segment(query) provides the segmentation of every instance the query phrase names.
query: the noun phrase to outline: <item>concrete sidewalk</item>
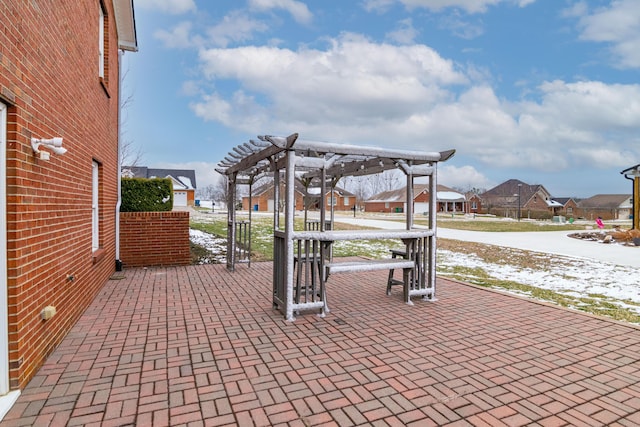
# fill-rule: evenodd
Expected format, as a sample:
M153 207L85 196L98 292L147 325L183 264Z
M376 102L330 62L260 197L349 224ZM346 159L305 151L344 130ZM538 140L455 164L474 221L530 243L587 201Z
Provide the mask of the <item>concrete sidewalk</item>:
M224 426L356 426L436 426L640 426L640 330L630 326L439 278L436 303L417 300L412 307L402 303L402 290L394 287L391 296L385 295L386 272L333 275L327 283L332 312L322 319L309 312L288 323L271 305L272 263L252 263L250 268L243 264L232 274L222 265L126 270L121 280L110 280L21 395L0 426Z

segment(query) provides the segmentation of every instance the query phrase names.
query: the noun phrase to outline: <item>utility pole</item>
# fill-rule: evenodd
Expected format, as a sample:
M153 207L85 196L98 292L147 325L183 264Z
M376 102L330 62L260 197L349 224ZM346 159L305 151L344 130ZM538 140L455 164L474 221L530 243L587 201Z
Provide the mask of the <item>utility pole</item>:
M520 182L518 185L518 221L520 221L521 217L521 189L522 185Z

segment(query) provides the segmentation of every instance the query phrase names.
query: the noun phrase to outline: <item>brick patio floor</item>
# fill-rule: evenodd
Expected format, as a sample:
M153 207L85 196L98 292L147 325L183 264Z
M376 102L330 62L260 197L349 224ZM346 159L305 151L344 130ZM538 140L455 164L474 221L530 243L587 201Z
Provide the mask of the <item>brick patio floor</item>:
M222 265L126 270L124 279L108 281L91 306L23 392L0 426L102 425L106 426L221 425L261 426L359 425L546 426L640 425L640 329L446 280L438 279L438 302L415 301L414 307L403 304L401 288L395 287L391 296L385 294L386 272L333 275L327 288L332 312L323 319L309 312L288 323L271 305L271 263L253 263L250 268L243 264L232 274Z

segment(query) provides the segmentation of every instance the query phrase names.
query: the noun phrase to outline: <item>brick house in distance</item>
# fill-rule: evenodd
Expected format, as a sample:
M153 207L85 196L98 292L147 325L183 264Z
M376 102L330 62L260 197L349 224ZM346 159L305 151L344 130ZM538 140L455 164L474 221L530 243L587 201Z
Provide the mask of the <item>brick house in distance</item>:
M519 210L521 218L551 218L559 210L563 208L562 204L553 200L551 194L547 191L545 187L539 184L530 185L516 179L510 179L487 191L480 195L482 202L483 213L493 214L493 215L516 218Z
M567 218L572 218L576 217L578 206L577 202L573 198L567 197L554 197L552 200L561 206L554 207L554 215L558 215L563 216Z
M242 197L242 209L265 212L274 212L274 186L272 182L258 187L252 191L251 206L249 206L249 196ZM319 210L319 188L311 188L305 189L302 183L296 181L295 188L295 210L301 211L305 209L305 203L308 210ZM347 211L352 209L356 202L356 196L353 194L339 187L332 189L327 189L325 196L325 206L327 210L331 209L332 196L335 201L334 210ZM283 195L285 190L284 185L281 185L281 195Z
M580 217L590 220L595 220L598 216L605 220L617 220L628 219L632 216L633 202L633 196L628 194L599 194L580 201L578 211Z
M369 198L365 203L365 212L371 212L393 213L405 212L406 208L406 187L403 188L381 192ZM465 195L462 194L448 187L438 184L437 187L437 200L438 212L463 212L467 209ZM416 184L413 188L414 199L413 200L413 212L419 214L423 214L429 211L429 203L430 197L427 185Z
M242 209L263 212L274 212L274 194L275 187L273 182L259 186L252 190L251 207L249 204L249 196L242 196ZM296 187L294 192L295 196L295 210L304 210L304 189L303 185L296 181ZM285 190L284 185L280 185L280 194L283 195Z
M45 360L61 341L115 270L116 252L116 225L118 194L118 173L120 54L138 49L132 0L0 1L0 395L5 403L15 399Z

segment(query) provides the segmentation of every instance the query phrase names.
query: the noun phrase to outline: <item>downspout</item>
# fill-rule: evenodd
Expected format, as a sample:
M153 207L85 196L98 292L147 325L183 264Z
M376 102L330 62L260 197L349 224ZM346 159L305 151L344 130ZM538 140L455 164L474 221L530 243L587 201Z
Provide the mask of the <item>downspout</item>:
M120 259L120 218L121 196L121 154L120 149L122 133L122 128L121 111L122 105L121 101L122 89L122 58L124 54L124 50L120 50L118 53L118 61L119 72L118 77L119 81L118 88L118 108L117 113L118 131L117 154L117 200L115 208L115 268L117 272L122 271L122 262Z
M640 198L640 175L633 178L628 176L627 174L623 174L624 177L632 182L632 203L633 201L632 210L632 214L633 218L632 223L632 229L640 230L640 207L637 202Z

